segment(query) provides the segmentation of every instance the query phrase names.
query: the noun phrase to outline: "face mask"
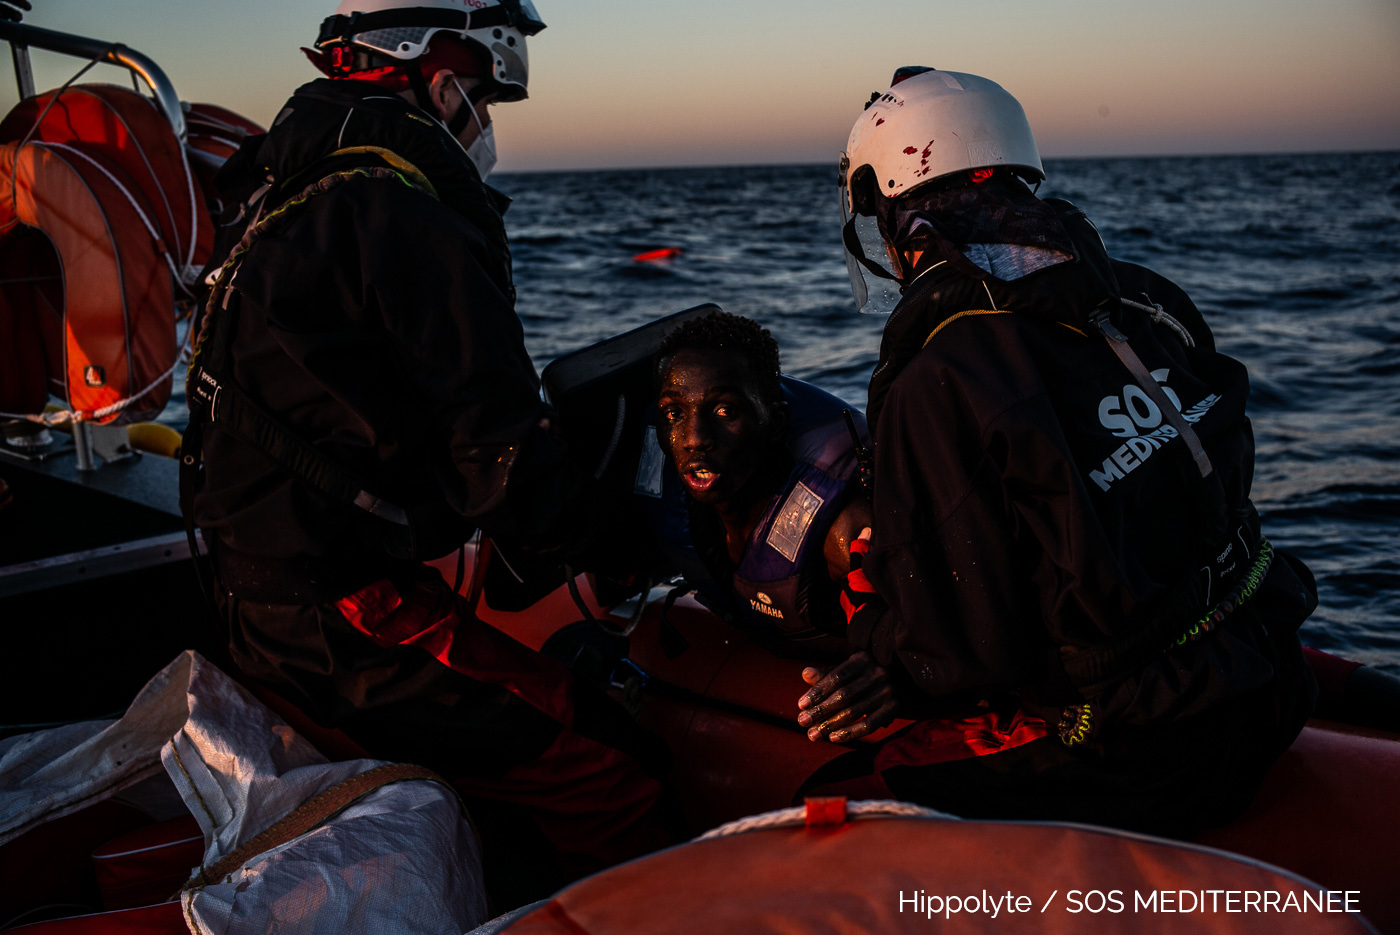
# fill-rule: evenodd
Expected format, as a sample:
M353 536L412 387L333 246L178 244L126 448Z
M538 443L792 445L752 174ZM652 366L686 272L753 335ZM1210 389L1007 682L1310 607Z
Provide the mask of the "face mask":
M476 138L466 149L466 154L478 170L481 178L485 179L494 168L497 162L497 154L494 139L493 125L482 126L479 115L454 75L453 80L463 97L463 105L471 109L471 115L478 127L479 132Z

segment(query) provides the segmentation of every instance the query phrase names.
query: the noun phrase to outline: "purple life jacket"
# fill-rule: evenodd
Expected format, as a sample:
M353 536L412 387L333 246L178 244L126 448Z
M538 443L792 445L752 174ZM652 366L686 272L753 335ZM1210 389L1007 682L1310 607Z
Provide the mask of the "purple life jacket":
M668 465L652 517L656 540L704 595L734 610L735 622L760 632L792 639L810 638L831 632L834 621L845 622L836 603L840 589L829 581L823 547L829 529L858 486L858 465L854 444L841 412L852 407L817 387L789 377L782 377L783 394L791 410L787 444L795 465L753 531L732 577L732 594L704 594L717 587L699 561L690 533L688 500L672 466ZM855 409L851 411L864 445L869 444L865 418Z

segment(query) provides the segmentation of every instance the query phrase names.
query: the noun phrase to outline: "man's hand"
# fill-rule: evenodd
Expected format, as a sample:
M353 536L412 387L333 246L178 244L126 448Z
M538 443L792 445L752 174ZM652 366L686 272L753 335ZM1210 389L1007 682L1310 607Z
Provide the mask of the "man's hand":
M812 688L799 699L798 724L807 728L808 739L814 741L825 739L836 744L860 738L890 723L896 717L897 707L889 675L863 650L824 674L818 669L809 667L803 670L802 677Z
M30 11L32 8L29 0L0 0L0 20L5 20L17 22L22 19L23 11Z

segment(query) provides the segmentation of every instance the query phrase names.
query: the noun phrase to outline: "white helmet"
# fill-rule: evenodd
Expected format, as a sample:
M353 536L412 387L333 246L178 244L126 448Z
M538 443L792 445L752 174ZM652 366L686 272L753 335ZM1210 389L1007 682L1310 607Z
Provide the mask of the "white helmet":
M856 219L875 215L877 193L891 199L906 194L923 185L967 170L1006 167L1035 182L1046 178L1031 130L1021 105L995 82L969 74L939 71L925 66L908 66L895 71L889 91L873 94L863 114L856 120L840 160L839 179L846 258L857 306L863 311L888 312L897 298L899 276L873 258L892 249L883 243L872 221L858 226ZM874 285L880 293L873 302L869 289Z
M876 191L888 198L897 197L925 183L965 170L1007 166L1036 181L1046 178L1035 142L1022 106L997 83L977 76L917 66L897 69L890 90L874 96L851 131L842 160L841 180L851 213L865 213L864 197Z
M434 35L445 31L478 46L489 56L498 101L520 100L527 96L528 62L525 39L546 28L530 0L342 0L335 13L323 22L316 45L337 67L346 52L358 49L406 62L422 57Z

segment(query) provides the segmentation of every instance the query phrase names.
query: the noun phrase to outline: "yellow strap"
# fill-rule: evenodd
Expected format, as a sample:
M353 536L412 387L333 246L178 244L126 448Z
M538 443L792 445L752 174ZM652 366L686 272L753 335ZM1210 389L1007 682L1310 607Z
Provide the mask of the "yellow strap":
M929 343L940 331L953 322L964 317L972 316L1012 314L1011 310L1003 309L999 310L979 309L973 309L957 313L944 320L927 336L922 346L926 348ZM1082 330L1063 322L1056 323L1082 336L1088 337Z
M392 151L382 147L367 145L341 148L333 152L329 158L346 155L368 154L378 156L395 169L409 176L414 183L425 190L436 199L438 194L426 175L410 162Z
M960 312L949 317L939 324L928 336L923 343L924 347L942 330L948 325L957 320L969 316L991 315L1002 314L1010 314L1010 310L997 310L975 309Z

